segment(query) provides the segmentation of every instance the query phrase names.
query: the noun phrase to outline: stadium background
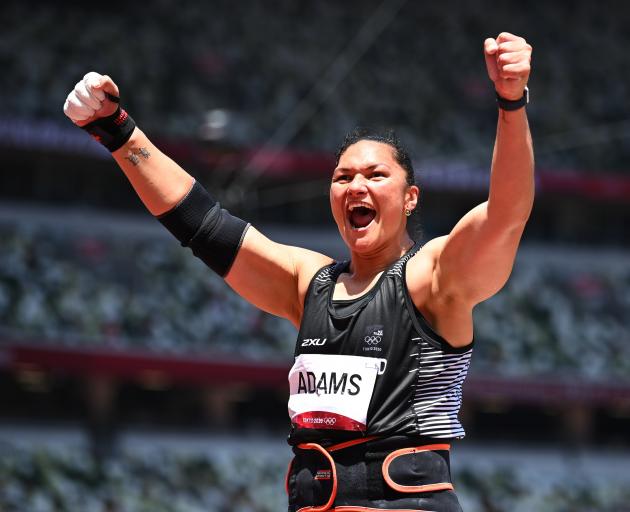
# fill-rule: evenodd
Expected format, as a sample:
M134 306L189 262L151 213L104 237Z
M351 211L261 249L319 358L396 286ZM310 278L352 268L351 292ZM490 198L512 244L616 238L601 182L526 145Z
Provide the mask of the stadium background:
M329 214L326 194L334 151L346 131L357 125L393 126L411 150L423 192L418 223L424 239L445 233L464 212L485 198L496 116L493 93L483 62L482 40L505 30L525 36L534 48L529 112L537 159L537 200L510 283L502 293L476 309L476 348L461 415L469 436L454 449L455 484L466 511L630 511L630 235L630 116L628 64L630 9L624 2L490 2L321 1L110 2L105 6L75 1L48 3L26 0L1 3L0 141L0 511L268 511L284 509L283 473L291 453L283 442L287 430L286 381L295 333L287 323L253 310L175 242L144 210L106 152L63 117L61 106L72 85L91 69L111 75L121 87L123 103L146 133L233 210L276 239L345 256Z

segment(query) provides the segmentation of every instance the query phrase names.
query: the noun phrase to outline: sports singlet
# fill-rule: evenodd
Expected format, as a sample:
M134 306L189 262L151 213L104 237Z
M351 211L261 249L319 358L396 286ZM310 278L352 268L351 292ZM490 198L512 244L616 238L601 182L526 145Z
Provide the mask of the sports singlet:
M462 396L462 386L470 364L473 344L460 348L453 348L431 328L412 302L405 281L406 263L420 248L416 245L382 274L375 286L363 296L350 302L344 301L343 307L336 310L332 298L337 277L349 268L349 262L334 263L319 270L311 281L305 300L305 309L296 344L294 364L289 374L290 394L288 406L292 426L288 442L293 445L304 442L333 443L363 436L403 436L441 438L462 438L464 430L458 419Z

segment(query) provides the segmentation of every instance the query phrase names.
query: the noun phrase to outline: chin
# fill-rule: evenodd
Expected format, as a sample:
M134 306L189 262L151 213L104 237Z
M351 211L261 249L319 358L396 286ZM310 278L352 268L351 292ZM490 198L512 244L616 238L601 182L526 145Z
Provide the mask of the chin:
M370 228L358 230L350 228L346 231L346 236L343 237L346 244L350 251L358 253L368 253L374 250L378 244L377 238Z

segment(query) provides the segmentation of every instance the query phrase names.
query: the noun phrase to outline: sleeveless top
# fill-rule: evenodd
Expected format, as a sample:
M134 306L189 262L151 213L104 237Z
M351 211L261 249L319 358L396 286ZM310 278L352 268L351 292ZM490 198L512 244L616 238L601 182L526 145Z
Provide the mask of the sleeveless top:
M383 272L375 286L361 297L348 301L332 301L337 277L349 268L349 261L330 264L320 269L311 281L305 300L305 308L295 348L295 362L289 374L290 394L288 406L292 427L288 440L292 445L304 442L335 443L364 436L449 438L464 438L464 430L458 419L462 396L462 386L469 367L473 343L461 348L452 347L432 329L413 303L405 282L406 263L420 249L418 244Z

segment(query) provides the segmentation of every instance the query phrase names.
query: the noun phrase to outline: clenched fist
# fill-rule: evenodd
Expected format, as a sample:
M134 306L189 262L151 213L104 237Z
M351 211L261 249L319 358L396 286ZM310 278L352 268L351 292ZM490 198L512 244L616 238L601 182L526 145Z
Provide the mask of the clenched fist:
M109 76L100 74L95 72L89 72L76 84L74 88L67 96L63 109L66 116L79 126L84 126L100 118L107 117L115 113L118 108L117 99L119 92L118 88Z
M64 113L77 125L85 130L96 140L112 152L117 150L129 140L136 126L133 120L124 109L120 108L119 101L119 89L110 77L93 72L89 72L79 81L68 95L64 104Z
M523 38L503 31L496 39L487 38L484 43L484 54L489 77L495 85L496 92L504 99L514 101L522 98L529 78L532 48Z

